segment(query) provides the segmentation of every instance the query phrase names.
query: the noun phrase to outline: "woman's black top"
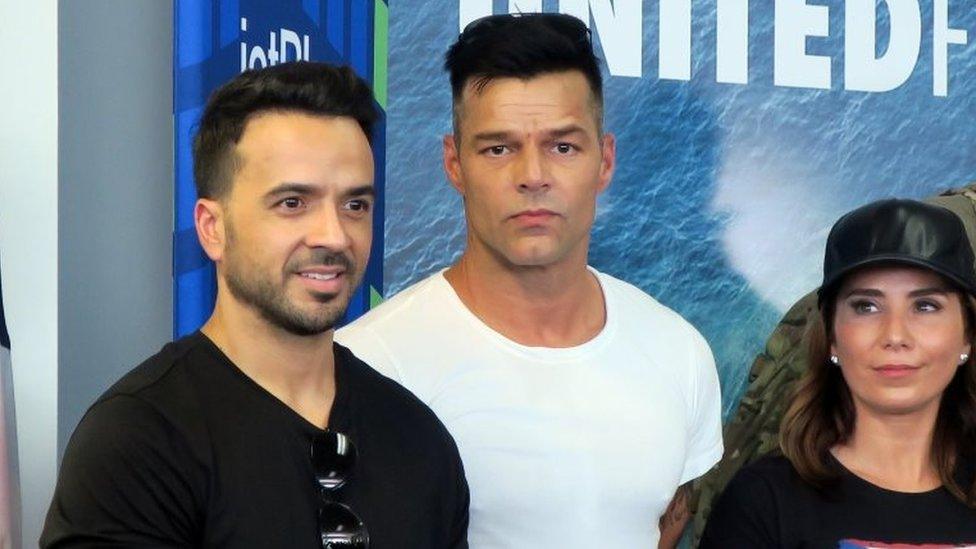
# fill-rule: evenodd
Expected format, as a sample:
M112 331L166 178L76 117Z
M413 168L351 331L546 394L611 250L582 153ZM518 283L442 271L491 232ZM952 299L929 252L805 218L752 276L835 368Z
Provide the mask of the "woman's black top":
M841 549L903 547L937 548L942 547L976 547L976 509L968 507L942 487L924 493L903 493L880 488L855 475L834 460L839 478L822 490L803 481L787 458L778 455L764 457L740 470L717 500L709 518L700 547L704 549L817 548Z

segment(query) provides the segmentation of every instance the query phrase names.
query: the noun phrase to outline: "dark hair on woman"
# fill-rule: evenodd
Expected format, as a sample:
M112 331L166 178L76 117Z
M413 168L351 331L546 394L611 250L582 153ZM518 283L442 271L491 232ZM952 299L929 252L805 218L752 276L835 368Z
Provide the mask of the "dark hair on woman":
M193 144L194 174L198 198L223 198L228 191L239 162L233 149L239 141L250 118L257 114L270 111L298 112L329 117L349 117L356 121L369 141L377 115L370 86L350 68L310 62L291 62L244 72L219 88L210 96L200 120Z
M529 14L495 15L482 18L469 24L446 53L444 67L450 74L454 107L455 133L458 129L458 105L466 85L471 81L476 91L480 92L492 79L509 77L528 79L547 73L576 70L584 75L592 92L598 127L602 118L602 78L597 59L594 54L589 30L581 20L570 15L551 13L527 13Z
M829 451L834 445L846 442L853 433L855 422L855 409L851 393L838 367L828 361L833 331L836 294L823 298L821 308L814 314L806 333L807 355L807 368L798 382L792 401L784 416L780 430L780 448L803 479L814 486L822 487L837 478L838 474L832 463ZM976 509L976 472L963 468L976 462L976 353L972 353L965 363L959 367L942 396L933 436L931 456L942 483L954 496L968 506ZM976 348L976 300L966 292L957 291L961 301L967 340ZM946 281L948 288L956 287Z

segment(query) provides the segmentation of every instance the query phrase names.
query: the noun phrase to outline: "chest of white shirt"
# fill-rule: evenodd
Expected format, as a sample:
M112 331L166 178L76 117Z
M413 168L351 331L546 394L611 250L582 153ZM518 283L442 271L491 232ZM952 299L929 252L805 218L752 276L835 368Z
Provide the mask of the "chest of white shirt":
M674 377L662 373L655 365L606 361L602 364L577 362L535 364L513 360L467 362L443 372L429 394L423 396L451 432L458 445L473 486L484 471L487 481L501 470L533 483L566 483L572 475L592 475L598 471L600 489L656 492L661 488L670 489L681 473L685 458L688 425L686 396Z

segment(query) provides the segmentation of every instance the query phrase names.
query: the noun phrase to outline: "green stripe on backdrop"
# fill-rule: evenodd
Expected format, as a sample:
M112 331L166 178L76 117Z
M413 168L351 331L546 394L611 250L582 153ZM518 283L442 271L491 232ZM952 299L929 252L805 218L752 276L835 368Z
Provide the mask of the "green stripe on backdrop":
M375 97L380 106L386 111L387 105L387 73L388 51L388 5L382 0L375 0L374 39L373 85Z
M369 298L370 302L370 309L374 308L383 302L384 300L383 296L380 293L374 286L370 285L370 294Z

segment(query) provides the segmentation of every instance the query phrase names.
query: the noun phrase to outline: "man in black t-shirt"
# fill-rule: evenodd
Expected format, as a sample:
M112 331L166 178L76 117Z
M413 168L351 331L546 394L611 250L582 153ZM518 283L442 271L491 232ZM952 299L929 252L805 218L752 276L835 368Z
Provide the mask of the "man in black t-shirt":
M200 244L216 265L218 288L214 312L201 331L168 345L120 380L89 409L69 442L41 540L41 547L133 546L431 548L467 547L468 491L455 443L430 410L402 387L376 373L333 340L333 331L364 271L371 243L374 171L369 139L375 114L370 88L349 69L311 63L292 63L243 73L213 94L204 111L194 143L194 162L198 196L194 216Z

